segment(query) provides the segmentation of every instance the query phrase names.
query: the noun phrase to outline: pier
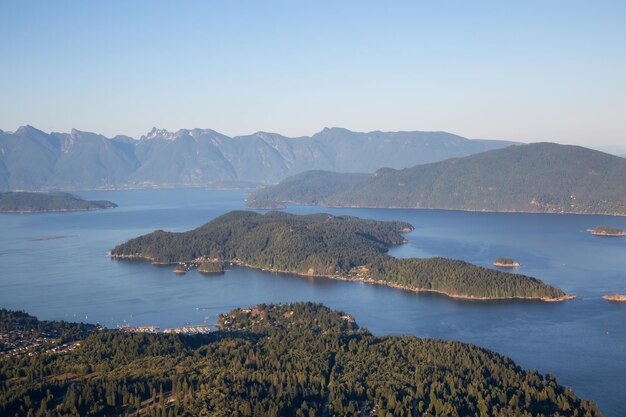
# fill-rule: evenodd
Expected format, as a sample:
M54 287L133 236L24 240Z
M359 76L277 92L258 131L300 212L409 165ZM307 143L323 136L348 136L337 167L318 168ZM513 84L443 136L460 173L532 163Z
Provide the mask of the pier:
M157 333L161 327L157 326L124 326L119 329L121 332L134 333Z
M180 327L168 328L163 331L163 333L178 334L206 334L212 332L211 327L217 326L214 324L192 325L187 324Z

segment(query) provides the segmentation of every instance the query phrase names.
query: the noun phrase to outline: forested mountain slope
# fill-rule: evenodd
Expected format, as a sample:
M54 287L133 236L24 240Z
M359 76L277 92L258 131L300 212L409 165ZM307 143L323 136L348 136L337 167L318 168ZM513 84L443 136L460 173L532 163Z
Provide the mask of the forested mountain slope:
M309 204L311 202L332 206L426 208L485 211L599 214L626 215L626 159L582 147L547 143L537 143L509 147L464 157L398 170L387 168L379 169L363 181L352 183L345 181L342 189L334 188L332 194L321 194L301 193L301 189L324 189L323 182L316 173L303 173L299 177L289 178L275 186L265 188L250 196L250 206L261 205L271 205L272 200ZM333 181L340 183L341 174L335 174Z
M351 316L316 304L299 303L286 305L261 305L251 308L234 310L220 318L221 330L210 335L190 336L167 334L129 334L115 331L91 335L75 350L66 353L0 358L0 415L64 416L87 415L95 417L113 415L199 416L296 416L300 417L329 416L482 416L491 415L587 417L601 416L594 402L579 399L570 389L558 384L554 376L524 371L508 358L478 347L458 342L406 337L376 337L358 327Z
M314 170L288 177L279 184L275 186L266 187L250 194L247 204L249 207L273 209L282 207L282 203L289 202L294 202L298 204L314 205L323 203L327 198L351 188L363 182L368 178L368 174L354 173L341 173L329 171L320 171Z

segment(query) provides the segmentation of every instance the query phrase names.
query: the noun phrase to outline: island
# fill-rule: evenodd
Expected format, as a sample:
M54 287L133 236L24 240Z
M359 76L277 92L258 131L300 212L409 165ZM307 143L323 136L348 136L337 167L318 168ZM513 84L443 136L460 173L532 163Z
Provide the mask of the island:
M591 229L591 234L598 236L615 237L626 236L626 230L621 229L613 227L605 226L599 226L592 230Z
M477 266L463 261L438 257L426 259L417 258L397 259L387 253L390 247L408 242L402 234L413 230L413 226L405 222L367 220L349 216L334 216L327 214L297 215L280 212L257 213L250 211L234 211L221 216L189 232L175 233L158 230L116 246L110 253L111 257L121 259L144 259L158 264L187 263L199 266L211 259L257 269L310 276L321 276L340 280L359 281L419 292L425 291L441 293L451 297L475 300L510 299L514 298L559 301L571 298L562 291L535 278Z
M218 319L219 330L203 334L143 333L144 329L98 331L79 340L75 350L59 352L24 352L18 356L0 359L3 387L0 397L0 416L26 415L25 410L38 410L34 415L145 416L378 416L455 416L538 415L571 417L578 416L601 417L596 403L578 397L571 389L558 383L554 375L525 370L509 358L476 346L459 342L403 336L375 336L359 326L351 315L312 302L280 305L264 304L223 313Z
M221 274L225 272L224 263L218 260L209 260L211 261L206 261L201 264L198 268L198 272L202 273L206 275L217 274Z
M30 213L53 212L64 212L105 209L117 207L117 205L109 201L91 201L85 200L75 195L64 193L24 192L0 192L0 213Z
M505 268L514 268L519 267L522 265L520 263L510 258L506 258L498 257L493 263L493 265L498 267Z
M612 294L610 295L604 295L602 298L608 301L617 302L626 302L626 294Z
M173 273L178 275L182 275L186 274L187 270L183 265L177 265L172 271Z

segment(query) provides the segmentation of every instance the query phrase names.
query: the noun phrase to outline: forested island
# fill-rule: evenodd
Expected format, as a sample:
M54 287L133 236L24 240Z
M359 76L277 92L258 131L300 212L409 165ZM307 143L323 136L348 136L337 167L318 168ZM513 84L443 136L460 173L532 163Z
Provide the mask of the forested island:
M259 305L253 308L237 309L219 318L220 330L206 335L146 334L100 331L81 340L77 348L68 352L51 352L0 358L0 416L60 417L82 415L100 417L113 415L128 416L295 416L299 417L332 416L508 416L601 416L595 402L578 398L570 389L559 384L554 376L523 370L510 359L488 350L460 342L404 337L376 337L358 326L351 316L310 302L284 305Z
M621 229L613 227L605 226L599 226L592 230L591 233L592 234L597 236L601 236L614 237L626 236L626 230Z
M208 261L203 263L198 267L198 271L204 274L210 275L213 274L221 274L225 272L224 262L219 261Z
M311 171L287 178L277 185L262 188L248 197L248 207L261 208L288 202L300 204L315 204L337 207L411 208L501 212L567 213L588 214L626 215L626 159L582 147L547 143L534 143L493 150L474 155L400 169L382 168L366 176L333 172Z
M184 233L173 233L159 230L118 245L110 253L113 258L143 258L159 264L190 263L200 265L212 259L264 270L360 281L416 291L434 291L453 297L473 299L497 299L522 298L558 301L569 298L563 291L534 278L476 266L463 261L443 258L422 259L418 258L398 259L387 254L389 247L407 242L401 233L414 230L410 224L397 221L376 221L347 216L338 217L327 214L299 215L277 212L262 214L249 211L232 211L198 228Z
M117 207L117 205L109 201L89 201L68 193L19 192L0 192L0 212L9 213L27 213L50 212L78 211L104 209Z

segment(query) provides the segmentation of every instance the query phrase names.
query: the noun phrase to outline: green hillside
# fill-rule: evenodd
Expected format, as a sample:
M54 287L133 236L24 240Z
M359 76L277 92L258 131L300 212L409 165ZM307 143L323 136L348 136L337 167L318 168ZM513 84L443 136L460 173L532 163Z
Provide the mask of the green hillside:
M350 188L364 181L368 176L367 174L351 173L339 173L328 171L319 171L315 170L292 176L287 178L280 183L280 187L270 186L251 194L247 202L248 207L263 209L270 209L279 208L283 202L289 202L293 196L297 196L297 204L314 205L319 204L332 195Z
M577 146L569 146L550 143L537 143L504 148L462 158L454 159L397 170L388 168L380 169L363 181L317 199L313 196L299 194L297 185L288 180L274 187L259 191L258 195L270 195L301 204L313 200L325 205L336 206L423 208L483 211L597 214L626 215L626 159ZM301 181L309 186L315 175L301 174ZM253 201L258 197L253 194L249 200ZM323 189L321 181L317 188Z
M295 416L299 417L332 416L561 416L601 416L595 403L578 398L571 390L559 384L553 376L523 370L510 359L487 350L459 342L405 337L376 337L358 327L352 317L317 304L299 303L286 305L260 305L253 308L235 310L220 317L221 330L208 335L190 336L167 334L130 334L116 331L91 335L74 350L65 353L0 357L0 416L119 416Z
M420 259L396 259L387 254L388 247L407 242L400 233L414 229L408 223L365 220L354 217L336 217L326 214L302 216L278 212L270 212L264 215L253 212L234 211L220 217L196 229L181 233L172 233L159 230L119 245L110 252L113 257L126 258L143 258L160 263L204 262L210 260L233 262L256 268L310 275L319 275L342 279L365 281L415 290L438 291L452 296L476 298L505 298L518 297L556 300L566 295L562 291L533 278L476 266L462 261L442 258Z

